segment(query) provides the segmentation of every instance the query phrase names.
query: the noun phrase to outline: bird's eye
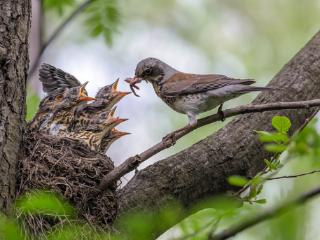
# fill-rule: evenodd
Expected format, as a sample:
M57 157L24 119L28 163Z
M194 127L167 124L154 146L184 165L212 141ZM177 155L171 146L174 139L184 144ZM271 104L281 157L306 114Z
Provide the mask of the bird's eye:
M148 68L144 70L144 75L151 75L152 73L152 69L150 68Z

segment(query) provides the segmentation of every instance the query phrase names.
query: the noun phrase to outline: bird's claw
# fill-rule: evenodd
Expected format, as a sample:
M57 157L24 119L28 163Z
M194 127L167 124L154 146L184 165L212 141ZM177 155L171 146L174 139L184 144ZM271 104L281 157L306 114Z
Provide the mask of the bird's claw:
M135 89L139 90L140 89L136 84L141 82L141 79L135 78L129 78L125 79L125 82L129 83L130 88L134 95L138 97L141 97L136 93Z
M217 112L220 117L220 120L223 122L225 120L225 116L223 111L222 108L223 105L221 104L218 109L218 112Z

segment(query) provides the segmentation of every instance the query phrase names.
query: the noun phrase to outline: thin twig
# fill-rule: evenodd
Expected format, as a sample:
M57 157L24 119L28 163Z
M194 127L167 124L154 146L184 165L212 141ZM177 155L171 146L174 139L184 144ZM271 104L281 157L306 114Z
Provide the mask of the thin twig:
M230 238L243 231L260 223L269 219L285 213L297 205L302 204L314 197L320 194L320 188L316 188L304 194L299 197L282 204L277 207L267 210L251 218L229 228L217 234L211 233L208 237L209 240L222 240Z
M46 42L44 42L33 63L33 64L30 69L28 77L31 78L33 75L38 66L42 55L46 49L61 33L66 26L78 15L86 8L90 5L89 4L94 0L86 0L86 1L79 5L69 16L52 34L48 39Z
M264 180L271 180L286 179L295 178L303 176L310 175L316 173L320 173L320 170L316 170L312 171L304 173L293 175L282 176L276 177L267 178Z
M151 147L140 154L129 158L105 176L102 180L99 186L99 190L104 190L108 188L111 184L118 180L123 176L133 170L137 168L140 164L161 151L174 145L176 140L181 138L189 133L194 130L208 124L219 121L221 118L221 114L216 114L200 119L195 126L191 127L185 127L180 131L176 132L174 139L170 138L165 138L160 142ZM308 109L312 107L320 106L320 99L313 100L293 102L283 102L273 103L254 105L250 104L230 109L223 111L224 117L226 118L231 117L236 115L259 112L279 110L288 109Z

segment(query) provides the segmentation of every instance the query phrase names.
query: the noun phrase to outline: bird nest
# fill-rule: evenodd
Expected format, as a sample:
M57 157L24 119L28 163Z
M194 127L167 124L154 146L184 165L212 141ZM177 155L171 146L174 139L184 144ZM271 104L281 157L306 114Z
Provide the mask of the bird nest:
M116 186L114 185L103 193L99 194L97 187L103 176L104 176L114 168L113 162L106 156L97 152L92 151L87 147L82 145L75 141L43 134L27 132L25 136L24 157L20 160L18 168L17 185L17 196L26 195L30 190L37 189L51 190L60 195L67 201L73 205L77 211L78 219L84 220L91 225L97 226L108 230L116 216L117 210L117 204L115 192ZM20 216L25 227L28 231L34 234L42 233L62 223L64 219L38 215L25 214Z

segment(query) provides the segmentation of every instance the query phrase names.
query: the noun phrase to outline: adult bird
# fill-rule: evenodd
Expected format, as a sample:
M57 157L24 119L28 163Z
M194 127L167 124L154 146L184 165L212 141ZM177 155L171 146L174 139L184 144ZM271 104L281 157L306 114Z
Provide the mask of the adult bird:
M251 79L237 79L228 77L223 75L213 74L194 74L181 72L160 60L155 58L146 58L139 62L136 68L134 77L126 80L130 85L131 89L138 88L136 84L144 80L152 84L156 94L168 105L174 110L180 113L187 114L189 121L189 127L195 126L197 122L197 114L208 111L218 106L220 106L217 113L220 113L222 120L224 119L222 108L223 103L229 100L250 92L268 90L272 90L272 88L249 86L256 82Z

